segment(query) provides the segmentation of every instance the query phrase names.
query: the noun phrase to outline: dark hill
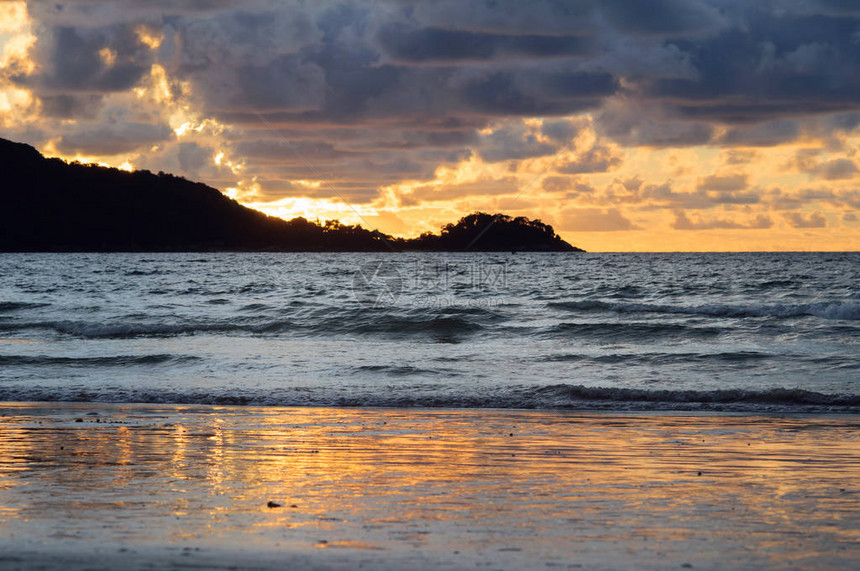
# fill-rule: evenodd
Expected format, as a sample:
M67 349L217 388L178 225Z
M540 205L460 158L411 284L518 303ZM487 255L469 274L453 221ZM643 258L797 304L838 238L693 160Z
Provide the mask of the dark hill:
M0 251L207 251L230 250L283 251L386 251L390 250L481 251L578 251L556 236L552 228L536 221L477 213L445 226L440 235L426 234L414 239L393 238L380 232L330 221L322 225L299 218L286 221L243 206L211 187L168 174L145 171L126 172L116 169L44 158L31 146L0 139Z
M455 224L448 224L443 227L440 234L426 233L417 238L405 241L403 249L426 251L583 251L572 246L556 235L552 227L537 220L530 220L524 217L513 218L502 214L493 215L479 212L466 216Z

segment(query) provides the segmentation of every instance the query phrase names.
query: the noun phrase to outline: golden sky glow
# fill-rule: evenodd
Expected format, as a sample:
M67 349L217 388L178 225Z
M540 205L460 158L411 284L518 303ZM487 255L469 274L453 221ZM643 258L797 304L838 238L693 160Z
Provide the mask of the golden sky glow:
M360 223L392 234L414 236L477 210L538 218L552 225L567 240L590 251L857 250L860 245L860 113L859 89L839 65L856 65L856 30L860 30L860 10L810 7L786 15L741 8L726 0L694 0L671 34L646 18L633 22L603 6L586 9L561 32L535 8L533 30L514 30L501 13L475 11L448 30L443 15L460 11L455 2L420 8L407 26L389 2L365 2L352 14L325 2L313 8L287 3L280 7L202 2L171 14L140 5L91 0L61 6L38 2L0 2L0 136L33 144L46 155L121 167L171 172L211 184L237 200L272 215ZM727 64L706 56L740 32L750 51L724 57L751 58L751 77L728 87L714 80ZM743 17L786 24L781 38L738 26ZM802 25L813 16L833 27L828 41ZM600 22L597 33L581 22Z

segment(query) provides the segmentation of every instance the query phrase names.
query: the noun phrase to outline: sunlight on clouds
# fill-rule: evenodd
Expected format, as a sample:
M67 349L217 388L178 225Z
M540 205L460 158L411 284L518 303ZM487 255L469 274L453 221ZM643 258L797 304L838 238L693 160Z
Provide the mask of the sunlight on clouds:
M135 32L140 42L142 43L154 51L160 47L164 40L164 35L156 31L150 29L142 25L135 28Z
M309 220L323 220L336 219L346 224L361 224L367 227L366 218L379 216L379 212L376 208L364 205L356 205L350 206L340 201L328 199L319 199L303 197L288 198L267 202L244 202L246 206L259 210L271 216L275 216L289 220L298 217L303 217Z
M104 161L101 157L84 155L75 153L71 155L60 152L57 148L58 139L52 139L42 146L42 153L46 156L57 158L67 163L78 163L88 165L95 165L108 168L115 168L130 172L134 170L134 166L131 161L131 156L124 157L122 156L114 157L115 160L110 162Z
M198 109L199 105L194 102L191 81L172 81L165 68L158 64L153 64L149 76L142 87L135 89L138 97L151 100L160 110L177 139L182 140L204 141L219 149L212 159L215 166L225 166L235 175L240 175L244 169L244 161L229 157L230 151L227 145L223 144L222 137L227 129L226 125L211 117L204 117ZM239 190L239 197L248 193Z
M0 33L18 33L23 29L29 28L29 17L27 9L27 5L25 1L8 1L4 2L0 2Z
M244 171L244 161L230 156L229 145L225 145L222 138L228 127L214 118L204 116L199 110L200 104L195 101L191 82L173 80L163 66L157 63L152 65L148 77L134 91L138 98L150 102L166 120L177 140L206 144L219 150L212 156L212 165L226 167L234 175L238 176ZM245 184L241 182L234 189L236 194L230 198L235 198L255 195L253 184ZM139 28L137 32L140 37L145 33L145 29Z
M853 163L860 137L840 136L841 151L816 137L802 137L788 144L754 147L707 145L679 148L621 147L600 137L588 116L567 118L580 126L568 149L562 148L558 157L550 150L539 156L487 162L476 153L454 165L438 167L430 180L408 180L381 188L375 207L396 212L400 221L409 224L408 236L437 228L437 221L460 217L477 209L539 218L552 225L570 241L591 250L684 250L717 251L751 249L774 250L839 250L858 248L857 211L860 200ZM542 119L527 119L521 132L533 141L549 142L541 132ZM502 123L482 129L480 135L487 138L504 131ZM583 168L590 159L602 168ZM516 184L506 190L500 183L513 180ZM606 154L595 161L596 151ZM552 184L542 184L550 176Z
M30 52L35 44L36 37L31 30L31 24L25 2L2 2L0 6L0 126L9 127L26 123L38 110L38 105L30 91L14 85L10 82L9 76L32 73L36 68L36 64L30 57Z
M25 110L33 105L33 99L31 94L28 90L13 88L0 88L0 118L5 124L5 120L14 121L14 116L18 110Z
M293 180L292 183L299 186L310 189L319 189L324 185L324 181L320 181L318 180L314 181L308 180Z
M234 163L233 161L225 159L225 151L219 151L213 158L213 163L218 166L225 166L230 169L231 173L238 175L245 169L245 165L242 163Z
M102 62L107 66L112 66L116 63L117 57L117 53L109 48L106 47L99 50L98 54Z
M185 87L179 83L171 84L166 71L164 67L158 64L152 64L150 74L145 88L138 91L139 96L149 95L155 102L166 105L176 103L176 99L173 92L180 86L179 94L182 94L181 87Z
M436 169L434 179L427 181L406 181L381 188L381 196L393 199L395 205L400 205L423 191L425 195L433 192L481 183L487 183L511 177L507 164L501 163L487 163L477 156L473 155L453 167L441 166ZM447 197L439 200L449 200Z
M403 56L441 57L447 62L430 73L421 65L378 67L379 39L350 24L323 34L317 9L271 9L272 28L255 33L237 33L249 18L221 3L215 12L165 4L72 2L55 5L0 0L0 124L12 139L17 135L47 154L67 160L170 172L222 188L226 195L272 215L360 223L390 233L413 236L478 210L542 219L568 240L589 250L857 249L860 245L860 113L843 101L830 101L828 88L808 90L828 106L797 112L780 112L778 94L752 93L755 105L745 106L714 93L692 105L686 92L641 97L644 80L669 77L713 77L703 63L675 60L687 52L674 45L668 58L653 60L646 50L614 72L625 51L614 50L614 33L625 38L625 29L594 30L607 44L597 60L566 59L570 53L530 58L507 69L504 50L492 51L492 61L447 59L459 48L447 45L445 53L404 51ZM342 69L321 56L321 38L356 58ZM285 140L302 150L304 168L277 152ZM745 85L770 86L767 74L759 82L738 83L737 102L750 101ZM419 97L425 76L434 78L432 103ZM846 69L823 73L844 90ZM599 74L574 74L585 60L585 69L608 69L606 84ZM722 107L733 108L737 117L715 113ZM355 201L354 207L333 198L341 194ZM704 118L683 115L685 111L713 114ZM426 120L427 111L450 122ZM593 79L593 93L579 89ZM658 37L654 48L661 52L666 43ZM265 114L265 129L255 118Z

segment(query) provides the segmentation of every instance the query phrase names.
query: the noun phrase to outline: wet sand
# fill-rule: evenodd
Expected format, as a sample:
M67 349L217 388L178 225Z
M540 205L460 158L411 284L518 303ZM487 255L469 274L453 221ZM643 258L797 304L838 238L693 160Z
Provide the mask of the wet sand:
M860 421L856 416L762 416L719 414L619 414L496 410L279 408L0 403L0 569L357 569L573 569L729 569L854 569L860 567Z

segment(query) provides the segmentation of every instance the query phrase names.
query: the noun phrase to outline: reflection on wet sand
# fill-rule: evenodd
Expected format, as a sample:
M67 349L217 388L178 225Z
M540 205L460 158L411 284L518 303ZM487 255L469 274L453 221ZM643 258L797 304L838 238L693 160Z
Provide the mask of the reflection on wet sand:
M391 554L410 554L452 566L541 567L545 564L672 567L688 563L697 567L837 567L860 560L860 420L850 417L757 417L734 415L623 415L514 411L223 408L167 406L4 405L0 415L0 536L16 537L19 546L173 546L194 549L242 547L274 552L339 551L383 560Z

